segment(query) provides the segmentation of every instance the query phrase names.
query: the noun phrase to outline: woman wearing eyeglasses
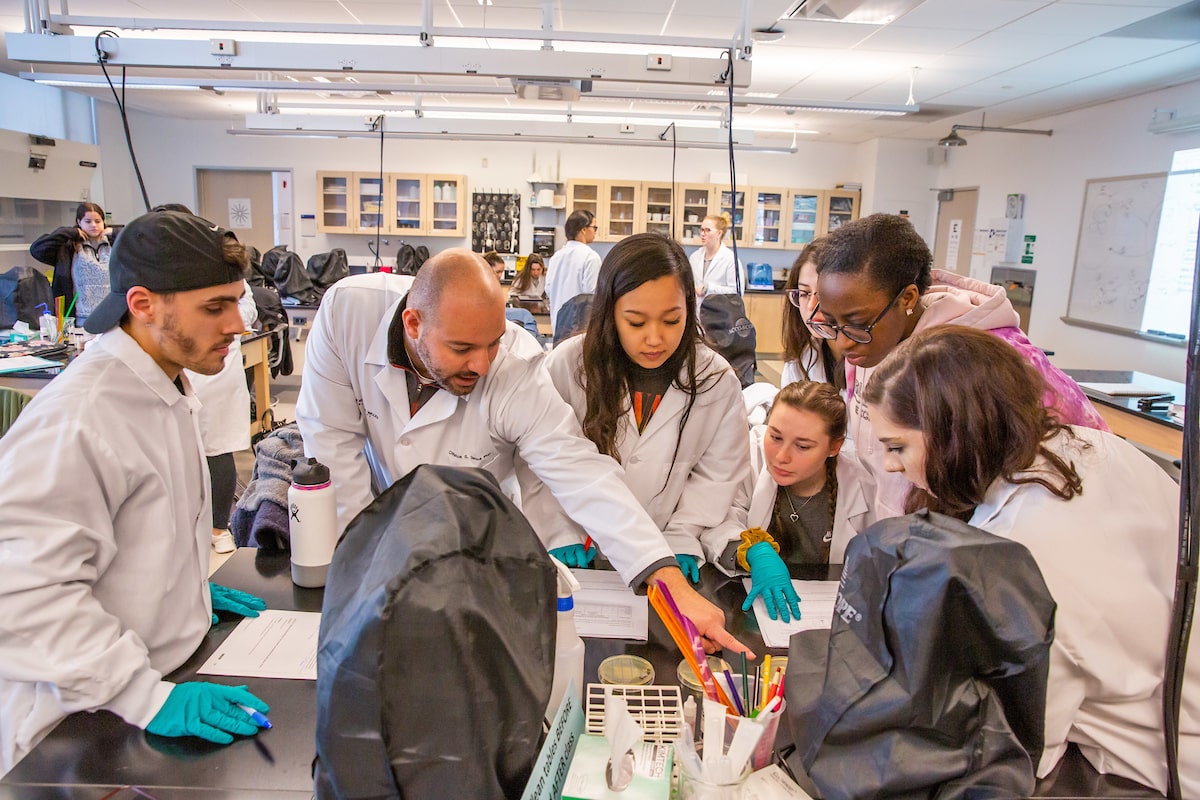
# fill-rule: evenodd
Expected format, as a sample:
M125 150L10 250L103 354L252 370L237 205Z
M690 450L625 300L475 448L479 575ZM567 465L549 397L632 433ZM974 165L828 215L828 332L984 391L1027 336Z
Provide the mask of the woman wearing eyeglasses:
M724 246L723 240L730 224L729 213L705 216L700 228L701 246L691 253L689 260L694 278L696 296L702 297L708 294L739 294L736 273L738 268L732 251Z
M821 238L808 243L799 254L787 275L784 290L786 301L783 314L784 365L781 376L780 388L800 380L832 383L844 396L846 387L844 363L832 347L834 341L817 336L806 326L817 305L817 255L825 240Z
M869 492L875 520L903 514L904 498L911 484L901 476L887 473L883 467L883 449L876 440L862 394L874 367L900 343L918 331L951 323L989 332L1010 344L1039 371L1048 386L1042 401L1062 423L1109 430L1076 383L1051 364L1042 351L1033 345L1019 328L1019 318L1002 288L931 267L932 258L929 248L905 217L875 214L847 224L828 235L817 259L821 295L809 325L816 335L829 339L845 356L849 414L848 438L874 490Z

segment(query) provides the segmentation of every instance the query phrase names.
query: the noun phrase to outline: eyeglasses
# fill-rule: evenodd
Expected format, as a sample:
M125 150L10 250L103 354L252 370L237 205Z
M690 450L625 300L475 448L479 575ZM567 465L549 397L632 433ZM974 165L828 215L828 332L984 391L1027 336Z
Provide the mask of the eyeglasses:
M785 294L789 302L796 308L803 310L808 301L816 295L816 292L794 288L786 290Z
M711 233L716 232L716 229L709 227L702 227L699 229L701 233Z
M907 288L907 285L893 298L872 322L864 326L854 324L838 325L813 321L820 308L819 303L815 308L807 321L807 325L813 333L822 338L830 340L836 339L839 332L852 342L863 344L870 344L873 340L872 331L901 297Z
M585 226L585 228L594 230L598 230L598 225L593 224L591 225Z

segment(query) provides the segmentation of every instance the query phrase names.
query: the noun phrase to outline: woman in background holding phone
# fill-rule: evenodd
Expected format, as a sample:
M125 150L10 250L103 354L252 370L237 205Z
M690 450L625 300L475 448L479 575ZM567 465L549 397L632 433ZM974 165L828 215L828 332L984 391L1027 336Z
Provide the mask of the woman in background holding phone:
M30 253L35 259L55 268L51 282L54 295L67 298L66 303L73 306L73 314L81 325L92 310L110 291L109 284L108 261L111 248L110 236L112 232L106 225L104 210L97 204L85 201L76 208L75 226L64 226L40 237L30 246Z

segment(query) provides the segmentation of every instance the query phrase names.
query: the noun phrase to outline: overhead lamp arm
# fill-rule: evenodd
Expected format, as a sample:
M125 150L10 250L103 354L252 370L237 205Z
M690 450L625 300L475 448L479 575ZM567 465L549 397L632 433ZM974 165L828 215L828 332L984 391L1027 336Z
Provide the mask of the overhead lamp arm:
M956 124L952 126L952 133L961 130L984 132L1001 132L1051 136L1053 132L1052 130L1027 129L1000 127L978 126Z

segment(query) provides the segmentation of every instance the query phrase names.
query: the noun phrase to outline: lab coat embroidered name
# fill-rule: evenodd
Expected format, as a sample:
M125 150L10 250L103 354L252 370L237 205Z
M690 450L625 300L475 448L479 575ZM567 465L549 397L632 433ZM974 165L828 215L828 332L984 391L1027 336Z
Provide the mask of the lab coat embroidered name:
M476 462L482 462L491 459L496 454L492 451L482 455L461 454L451 450L447 450L449 455L454 458L468 460Z

